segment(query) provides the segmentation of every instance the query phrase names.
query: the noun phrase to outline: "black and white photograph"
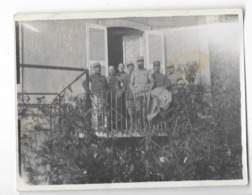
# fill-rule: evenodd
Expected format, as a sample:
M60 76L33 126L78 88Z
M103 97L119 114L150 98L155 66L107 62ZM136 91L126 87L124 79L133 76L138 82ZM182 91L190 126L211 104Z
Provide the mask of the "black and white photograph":
M231 186L247 184L246 114L243 38L243 9L207 9L193 10L99 12L27 14L17 14L14 18L15 35L16 85L16 108L17 188L21 191L41 190L139 188L159 188L193 186Z

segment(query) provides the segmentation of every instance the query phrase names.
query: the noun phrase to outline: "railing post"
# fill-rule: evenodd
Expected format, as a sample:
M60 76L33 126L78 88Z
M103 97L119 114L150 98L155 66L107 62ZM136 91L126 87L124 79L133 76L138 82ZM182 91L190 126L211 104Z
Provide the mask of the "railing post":
M113 111L114 113L113 106L113 102L112 95L111 91L109 91L110 105L110 122L111 120L110 124L111 128L110 126L112 132L113 129L114 131L114 126L113 121L114 117L113 119L114 116Z
M117 93L115 94L114 95L113 91L111 91L112 96L115 100L115 116L116 120L115 127L116 134L118 135L118 128L119 124L118 121L119 117L118 112L119 112L118 103L118 94Z
M125 108L124 112L125 110L124 116L125 114L125 131L128 132L128 112L127 103L126 103L128 100L128 95L126 90L125 92L125 99L124 104Z
M58 98L59 96L59 129L60 133L62 133L62 129L61 118L61 94L59 94Z
M49 108L50 112L50 117L49 115L50 119L50 136L52 139L52 103Z
M123 94L121 94L121 96L119 100L120 100L120 108L121 106L120 111L121 117L120 115L121 121L121 126L120 124L121 128L120 131L124 130L123 129L123 119L124 121L123 116Z

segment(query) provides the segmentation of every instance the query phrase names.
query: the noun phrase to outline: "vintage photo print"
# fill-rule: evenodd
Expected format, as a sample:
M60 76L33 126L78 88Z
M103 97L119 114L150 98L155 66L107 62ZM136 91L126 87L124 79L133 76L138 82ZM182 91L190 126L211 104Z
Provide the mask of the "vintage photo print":
M41 190L139 188L233 185L247 185L246 127L243 36L243 9L209 9L201 10L103 12L34 14L18 14L14 16L16 52L17 128L17 186L20 191Z

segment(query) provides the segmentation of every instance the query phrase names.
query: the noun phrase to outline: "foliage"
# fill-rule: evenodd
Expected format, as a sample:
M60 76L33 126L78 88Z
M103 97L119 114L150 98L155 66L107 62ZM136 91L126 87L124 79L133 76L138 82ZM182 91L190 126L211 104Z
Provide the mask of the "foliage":
M180 64L178 65L178 69L181 73L185 75L185 78L189 84L194 83L196 76L196 74L199 68L199 64L195 61L189 61L184 64Z
M74 184L128 182L155 181L207 180L226 179L237 179L242 178L242 165L241 156L242 152L241 141L240 108L240 101L239 80L229 75L226 77L222 75L215 73L212 79L212 85L210 89L206 86L193 84L185 85L179 85L173 86L173 101L171 107L168 112L161 113L162 117L169 122L168 136L158 138L151 135L141 138L117 138L103 139L96 137L91 127L90 99L85 96L73 100L74 104L68 102L62 103L60 107L61 113L61 119L54 122L55 131L51 139L44 144L39 154L44 159L43 163L50 164L51 170L47 175L49 184ZM202 94L211 91L212 97L212 102L205 102ZM204 109L211 109L211 117L204 117ZM85 134L81 140L78 136L79 131ZM54 114L56 118L59 111Z

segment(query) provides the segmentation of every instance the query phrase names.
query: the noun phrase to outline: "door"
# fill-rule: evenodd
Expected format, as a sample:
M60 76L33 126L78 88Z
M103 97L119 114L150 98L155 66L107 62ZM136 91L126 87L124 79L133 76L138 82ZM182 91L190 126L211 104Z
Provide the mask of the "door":
M123 58L124 64L125 64L130 61L133 61L136 67L137 62L137 58L141 55L141 36L137 35L126 35L124 36L123 37Z
M101 74L108 76L108 56L107 31L107 27L101 25L91 24L87 24L86 27L86 36L87 44L86 42L87 49L86 47L87 55L87 66L91 74L95 73L94 72L94 68L93 70L92 64L96 62L100 62L101 66Z
M146 68L150 70L154 69L153 68L153 61L157 61L156 60L160 61L161 67L161 71L164 75L165 73L165 66L164 47L164 36L162 32L160 31L145 31L145 36L146 54Z

